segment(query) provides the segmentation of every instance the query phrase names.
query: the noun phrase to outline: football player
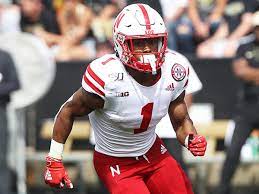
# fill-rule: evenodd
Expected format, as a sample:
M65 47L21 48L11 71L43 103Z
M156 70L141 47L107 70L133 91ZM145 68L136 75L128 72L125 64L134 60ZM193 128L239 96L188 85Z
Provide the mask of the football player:
M65 142L70 133L75 117L88 114L91 125L95 133L96 144L94 154L94 166L99 177L112 194L133 194L137 193L146 194L153 193L174 194L193 194L191 184L181 168L168 152L160 138L156 135L155 130L157 124L168 112L172 124L176 132L177 140L195 156L204 156L207 144L206 139L197 133L190 118L184 101L185 89L188 83L189 63L187 59L181 55L167 50L167 32L162 18L156 11L146 4L133 4L124 8L118 15L114 24L113 30L115 54L108 54L93 61L87 68L82 80L82 85L61 107L55 119L50 151L46 159L45 182L53 187L63 187L74 188L69 178L62 162L62 154Z

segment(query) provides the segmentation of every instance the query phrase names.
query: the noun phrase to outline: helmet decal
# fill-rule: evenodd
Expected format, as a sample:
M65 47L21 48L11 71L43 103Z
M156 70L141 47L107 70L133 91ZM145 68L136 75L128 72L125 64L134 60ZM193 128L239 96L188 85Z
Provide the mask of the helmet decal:
M151 26L149 16L147 11L143 5L144 4L137 4L140 8L143 14L145 22L146 28L148 30L152 29L151 28Z
M119 14L118 18L115 23L114 25L115 25L117 29L122 19L125 15L126 14L122 13L120 14Z

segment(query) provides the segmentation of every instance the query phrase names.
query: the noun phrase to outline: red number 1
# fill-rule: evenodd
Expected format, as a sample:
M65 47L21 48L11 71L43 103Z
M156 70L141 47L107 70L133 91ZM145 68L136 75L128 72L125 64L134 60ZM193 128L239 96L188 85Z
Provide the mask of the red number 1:
M149 103L147 104L142 108L141 115L143 115L143 118L141 123L140 128L136 129L134 129L134 134L140 133L146 131L148 127L152 117L153 103Z

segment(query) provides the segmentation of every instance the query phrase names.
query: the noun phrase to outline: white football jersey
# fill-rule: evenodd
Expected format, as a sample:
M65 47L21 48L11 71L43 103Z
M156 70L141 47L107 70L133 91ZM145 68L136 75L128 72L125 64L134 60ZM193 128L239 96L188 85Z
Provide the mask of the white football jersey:
M124 66L115 54L109 54L95 60L88 66L82 80L82 87L87 91L99 95L105 102L103 109L98 109L89 114L89 120L94 131L96 144L94 150L108 155L120 157L133 157L145 154L152 146L156 138L155 128L158 123L167 113L170 102L176 99L185 89L188 83L189 67L189 63L187 59L178 53L168 51L165 55L165 61L161 68L162 74L160 79L153 85L148 87L142 85L135 81L133 77L126 71Z

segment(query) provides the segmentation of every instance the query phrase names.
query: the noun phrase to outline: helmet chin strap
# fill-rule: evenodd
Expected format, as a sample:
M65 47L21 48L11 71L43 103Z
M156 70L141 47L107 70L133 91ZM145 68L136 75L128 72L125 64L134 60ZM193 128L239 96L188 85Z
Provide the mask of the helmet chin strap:
M155 75L157 73L156 68L156 56L153 54L146 54L148 55L143 55L143 63L149 63L152 69L152 75Z

